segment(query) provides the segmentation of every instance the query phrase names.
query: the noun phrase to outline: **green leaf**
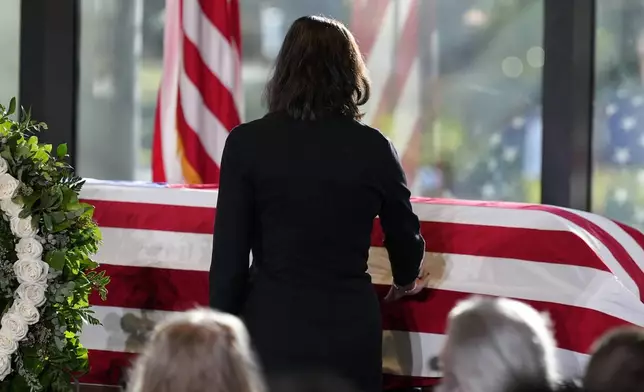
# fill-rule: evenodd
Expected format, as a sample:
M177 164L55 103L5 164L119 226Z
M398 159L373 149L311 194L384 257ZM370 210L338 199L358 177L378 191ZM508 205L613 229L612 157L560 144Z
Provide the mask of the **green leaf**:
M81 203L81 204L83 207L84 211L83 216L88 218L92 218L95 208L94 206L86 203Z
M22 346L21 349L23 356L28 357L33 357L38 355L37 352L37 348L35 347L28 347Z
M67 154L68 149L67 144L59 144L56 151L57 155L57 157L60 159L64 158Z
M31 151L27 145L22 144L17 147L16 153L16 157L19 158L25 158L29 156Z
M43 217L44 223L47 230L47 231L51 232L53 229L53 222L51 216L47 214L46 213Z
M27 144L28 143L30 145L37 145L38 143L38 137L36 136L31 136L28 140Z
M39 202L40 208L44 209L49 208L49 207L51 204L51 199L49 195L46 193L44 191L40 197L40 204Z
M41 374L40 379L40 383L46 391L49 390L56 373L53 371L45 371Z
M25 167L23 166L19 168L17 172L16 177L18 180L22 181L22 177Z
M12 123L8 121L5 121L0 123L0 131L3 135L7 135L12 125ZM1 108L0 110L1 112Z
M9 107L7 111L7 115L10 115L14 113L16 108L16 99L14 96L10 101Z
M88 260L86 264L87 264L87 269L91 270L96 268L100 265L95 261L91 260Z
M66 219L71 220L72 220L82 215L84 211L79 209L71 211L70 211L65 214Z
M94 226L93 229L92 228L94 238L98 241L102 241L102 233L100 230L98 226Z
M65 217L65 213L61 211L55 211L57 212L53 212L51 215L55 224L58 224L64 222L66 218Z
M0 156L8 161L13 161L13 159L10 151L6 149L1 152L0 151Z
M60 250L55 250L53 251L48 253L46 257L46 261L50 266L51 267L57 270L61 270L64 268L65 262L65 252L64 252Z
M83 209L82 205L79 201L77 194L69 188L65 188L67 189L63 189L63 205L66 210L70 210Z
M34 356L25 356L23 359L24 367L29 370L33 373L38 374L42 367L42 361L38 356L32 357Z
M55 225L51 231L53 233L57 233L67 229L72 226L73 222L74 221L68 220L66 221Z
M24 112L24 117L22 120L23 123L30 123L31 121L31 107Z
M28 196L23 196L23 201L25 210L26 209L31 209L35 202L39 199L39 195L36 193L34 193Z
M42 162L46 162L49 160L49 156L45 150L39 150L35 153L34 158L35 159ZM48 173L44 172L41 174L46 177L49 177ZM47 179L51 181L51 177Z
M65 340L60 338L56 336L54 336L54 341L58 349L62 351L64 348L66 343Z
M24 391L26 392L31 390L31 389L24 378L19 374L15 374L11 381L10 391L15 392L20 392Z
M60 187L55 187L47 203L43 207L51 210L55 210L59 209L62 203L63 199L63 194ZM54 222L58 223L62 222L55 220L58 218L54 217ZM64 214L62 211L53 214Z

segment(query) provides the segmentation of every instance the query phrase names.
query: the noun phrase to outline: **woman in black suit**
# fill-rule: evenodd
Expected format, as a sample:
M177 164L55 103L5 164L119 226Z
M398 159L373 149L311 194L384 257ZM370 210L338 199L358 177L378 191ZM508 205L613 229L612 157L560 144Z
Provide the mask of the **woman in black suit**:
M274 74L265 89L269 112L264 118L241 125L229 134L223 154L210 278L210 306L244 318L263 366L269 377L307 371L330 372L345 378L364 392L381 391L381 323L379 303L366 270L373 220L380 216L393 271L394 284L388 296L389 300L417 293L422 286L416 283L425 249L418 218L412 211L406 180L394 147L379 131L360 122L359 107L369 99L369 83L362 57L353 36L340 22L322 17L304 17L295 21L288 32L278 57ZM253 262L249 269L249 255L252 250Z

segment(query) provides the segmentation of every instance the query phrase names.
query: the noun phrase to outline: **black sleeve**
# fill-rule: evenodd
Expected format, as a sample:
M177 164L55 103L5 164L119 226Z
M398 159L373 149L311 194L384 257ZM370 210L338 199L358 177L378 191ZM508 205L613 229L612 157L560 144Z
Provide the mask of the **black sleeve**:
M420 232L420 221L413 211L410 199L411 194L407 187L405 175L394 146L390 142L388 148L381 162L381 171L382 187L384 198L379 215L385 238L385 246L388 252L393 273L394 283L400 286L411 284L418 275L425 251L425 242Z
M248 284L253 215L253 190L248 171L245 164L240 146L238 130L233 130L228 137L223 153L221 164L220 178L213 244L213 251L209 277L210 293L210 306L221 311L237 315L241 312L245 299Z

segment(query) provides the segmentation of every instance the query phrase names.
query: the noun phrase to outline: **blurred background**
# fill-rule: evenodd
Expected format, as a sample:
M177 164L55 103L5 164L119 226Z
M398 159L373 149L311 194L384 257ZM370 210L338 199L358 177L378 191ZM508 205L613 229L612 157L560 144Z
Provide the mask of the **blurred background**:
M241 0L243 59L242 72L245 95L244 122L266 114L260 96L289 23L303 14L321 14L343 20L354 32L365 53L374 84L374 93L364 120L389 135L399 150L414 196L540 202L542 154L542 121L541 112L544 26L544 0L387 0L384 7L365 6L365 0ZM81 176L113 180L151 180L151 149L156 100L162 72L164 13L165 0L80 0L79 57L76 163ZM596 8L592 210L640 227L644 227L644 130L638 123L644 121L644 0L596 0ZM3 0L0 18L0 101L19 94L20 0Z

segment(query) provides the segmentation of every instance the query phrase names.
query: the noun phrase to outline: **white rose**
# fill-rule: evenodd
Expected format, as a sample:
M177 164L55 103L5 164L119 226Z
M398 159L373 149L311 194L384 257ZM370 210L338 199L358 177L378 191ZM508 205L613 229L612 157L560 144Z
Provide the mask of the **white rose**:
M8 173L3 173L5 174L0 175L0 199L10 199L14 197L17 190L19 186L19 181Z
M43 251L43 247L41 243L36 238L30 237L32 238L24 238L20 239L15 248L18 258L19 259L39 259L42 255Z
M11 309L3 315L0 322L2 326L2 332L5 332L10 337L16 341L22 341L26 336L28 331L28 327L27 323L23 320L21 316L15 313L14 314L15 310Z
M22 318L25 323L29 325L32 325L38 322L40 316L37 308L30 302L18 299L19 300L15 300L12 306L12 312Z
M31 217L23 218L13 217L15 218L11 218L10 224L12 232L19 238L30 238L35 236L37 232L37 228L33 224Z
M4 380L12 371L11 364L11 357L7 355L1 355L0 358L0 381Z
M20 259L13 265L17 279L20 284L39 284L43 285L46 284L47 277L49 270L49 265L41 260L33 259Z
M16 291L17 296L22 300L32 303L34 306L39 307L43 305L46 301L45 293L46 289L41 283L29 284L25 283L19 285Z
M4 158L0 157L0 175L7 173L9 167L8 163Z
M0 201L0 208L11 218L18 217L24 206L22 203L15 203L11 198L7 198Z
M8 335L4 329L0 333L0 357L5 356L9 356L13 354L18 348L18 342Z

